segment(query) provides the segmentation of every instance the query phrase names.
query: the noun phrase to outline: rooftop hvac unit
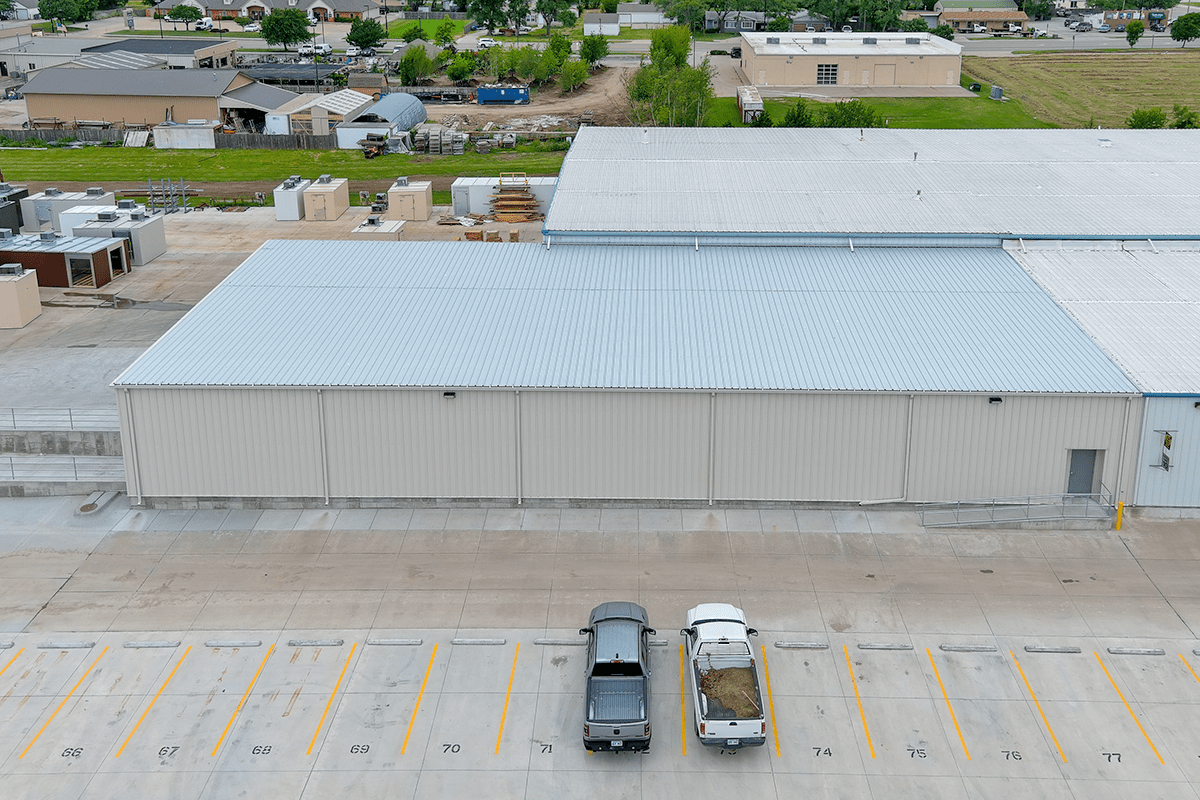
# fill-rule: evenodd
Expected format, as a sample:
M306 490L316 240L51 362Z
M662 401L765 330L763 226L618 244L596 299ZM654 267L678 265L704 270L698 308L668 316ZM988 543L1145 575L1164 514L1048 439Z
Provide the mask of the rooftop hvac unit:
M53 231L44 231L40 233L40 240L44 242L54 242L57 238L57 234Z
M0 241L10 241L10 242L14 240L14 232L10 229L5 228L0 230Z
M299 183L302 179L302 175L291 175L287 180L294 183Z
M0 194L6 194L11 192L11 186L7 183L0 183Z
M115 221L119 219L119 216L117 212L109 211L104 211L102 212L98 212L97 219L101 221Z
M397 186L408 186L408 176L401 176L396 179L395 184Z
M369 226L378 226L380 223L380 217L373 214L368 216L365 224Z
M828 42L825 37L812 37L812 44L817 45L824 45Z
M104 188L100 187L91 187L86 190L85 194L88 196L101 196L105 194Z
M916 37L906 37L905 43L909 45L921 45L921 39Z
M387 203L387 192L377 192L375 195L375 202L380 203Z
M122 199L117 202L117 207L123 209L132 209L136 207L136 201L132 199Z
M873 45L877 44L877 37L865 37L862 40L862 44Z
M373 203L371 206L371 211L374 213L385 213L387 210L387 203Z
M61 194L60 190L56 187L49 187L44 190L44 196L57 196Z
M776 44L776 45L780 44L780 37L766 37L766 44Z
M25 273L22 265L18 263L9 263L0 265L0 275L9 276L19 276Z
M332 176L329 174L324 174L319 176L318 183L324 184L328 184L332 182Z
M132 220L139 221L146 219L146 215L142 211L136 210L131 213L130 217Z

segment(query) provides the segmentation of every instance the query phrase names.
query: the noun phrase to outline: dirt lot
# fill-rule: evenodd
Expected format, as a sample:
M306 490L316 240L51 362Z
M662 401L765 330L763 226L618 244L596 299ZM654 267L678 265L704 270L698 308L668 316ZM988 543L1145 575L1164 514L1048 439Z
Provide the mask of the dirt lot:
M521 106L426 105L430 120L450 125L457 121L462 130L475 130L492 121L500 130L505 126L515 130L548 130L571 129L576 118L585 111L592 111L596 125L628 125L626 110L627 103L623 79L625 74L634 71L629 67L606 67L591 77L583 87L564 97L554 85L532 94L530 104Z

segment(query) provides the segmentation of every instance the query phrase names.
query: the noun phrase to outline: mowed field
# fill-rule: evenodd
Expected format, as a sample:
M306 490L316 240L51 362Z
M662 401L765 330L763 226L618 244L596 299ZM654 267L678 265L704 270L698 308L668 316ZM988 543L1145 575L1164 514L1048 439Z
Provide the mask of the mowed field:
M1162 50L1131 50L1120 52L1059 52L1001 58L963 57L963 74L981 82L1003 86L1005 95L1020 102L1025 111L1040 121L1063 127L1125 127L1125 120L1134 109L1141 107L1160 107L1170 116L1174 103L1200 110L1200 50L1176 47Z

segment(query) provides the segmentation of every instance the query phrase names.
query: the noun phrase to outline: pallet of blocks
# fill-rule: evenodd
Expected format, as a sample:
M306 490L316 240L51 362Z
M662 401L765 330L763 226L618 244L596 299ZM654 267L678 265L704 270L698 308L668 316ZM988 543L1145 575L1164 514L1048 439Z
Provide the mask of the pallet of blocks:
M509 223L541 221L545 217L540 211L540 203L531 191L526 173L502 173L496 194L491 195L492 217L497 221Z

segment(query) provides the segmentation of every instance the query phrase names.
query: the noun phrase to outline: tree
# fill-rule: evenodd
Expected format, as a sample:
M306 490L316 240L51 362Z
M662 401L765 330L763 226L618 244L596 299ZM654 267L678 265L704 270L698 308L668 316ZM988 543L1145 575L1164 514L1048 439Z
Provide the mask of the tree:
M590 35L584 37L580 45L580 57L583 62L586 62L589 67L594 68L599 61L608 55L609 51L609 46L607 40L602 35Z
M656 124L662 126L702 126L713 96L711 75L713 70L706 57L699 68L684 66L660 66L653 63L638 70L627 85L630 102L630 114L635 124Z
M203 14L199 9L189 5L180 4L171 9L167 17L169 21L184 22L186 31L190 24L195 22L202 18Z
M1128 23L1126 27L1126 38L1131 48L1135 46L1137 42L1144 34L1145 30L1145 26L1143 22L1139 20L1135 20Z
M506 10L511 29L519 30L520 26L524 25L530 14L531 8L530 0L507 0Z
M561 91L563 94L567 94L585 83L589 74L588 67L584 62L576 60L570 60L563 64L560 77Z
M1127 127L1133 129L1158 129L1163 128L1166 124L1166 117L1161 108L1153 107L1135 109L1126 120Z
M720 31L724 30L726 20L730 14L740 10L746 5L745 0L709 0L708 5L708 9L714 13L716 17L716 30Z
M447 15L436 29L434 40L440 47L447 48L454 44L455 40L455 26L452 20Z
M882 31L897 26L900 12L904 9L904 0L860 0L860 14L865 25L864 30L877 31Z
M475 61L467 52L463 52L456 55L447 68L447 76L455 83L461 83L469 79L474 74L475 68Z
M422 38L424 34L423 30L420 24L414 22L401 32L401 37L407 44Z
M839 30L854 13L858 5L852 0L815 0L809 3L809 13L826 20L833 29Z
M769 114L768 110L764 107L763 111L752 121L751 126L754 127L774 127L774 125Z
M536 0L533 9L545 19L547 36L549 34L552 23L563 18L564 12L571 14L571 3L567 0Z
M1173 110L1172 121L1170 127L1174 129L1195 129L1200 128L1200 114L1185 106L1175 104Z
M823 114L822 126L831 128L882 127L882 117L863 101L859 99L837 102L825 106L822 110Z
M954 30L949 24L940 24L931 30L932 35L938 36L952 42L954 38Z
M0 18L7 19L11 17L15 7L14 0L0 0Z
M308 27L306 14L301 10L294 8L275 10L261 19L262 30L261 36L270 45L282 44L286 51L290 45L311 40L313 36Z
M688 29L681 26L672 26L653 30L651 34L650 59L652 64L660 69L672 69L688 65L691 43L691 35Z
M413 45L406 50L399 63L399 74L402 84L406 86L415 86L423 79L432 74L434 70L434 65L423 45Z
M506 7L505 0L468 0L465 7L468 14L478 25L485 28L490 35L497 29L504 26L506 19Z
M1030 20L1039 20L1050 19L1054 13L1054 4L1049 0L1023 0L1019 6L1026 14Z
M665 15L674 18L678 24L689 30L703 30L705 25L705 17L707 6L705 0L666 0L662 8Z
M382 25L374 19L354 19L350 26L350 30L345 38L348 43L363 48L375 48L382 44L386 38L386 33Z
M239 16L234 19L235 23L244 28L248 24L252 21L249 17Z
M565 36L556 32L548 41L547 49L554 52L559 58L560 62L565 60L571 55L572 49L571 41Z
M782 119L777 125L781 127L802 127L807 128L816 126L816 121L805 99L800 98L794 106L790 107Z
M790 17L785 15L781 15L773 18L767 23L767 32L787 32L791 30L792 24Z
M1182 42L1182 47L1186 47L1187 43L1200 37L1200 13L1189 13L1179 17L1170 25L1170 35L1173 40Z
M90 20L98 7L96 0L39 0L38 7L40 14L44 19L71 22ZM198 9L191 9L199 14Z
M919 33L929 32L929 28L925 20L921 17L918 17L901 22L900 27L902 32Z
M618 2L618 0L601 0L600 9L603 13L616 13Z

